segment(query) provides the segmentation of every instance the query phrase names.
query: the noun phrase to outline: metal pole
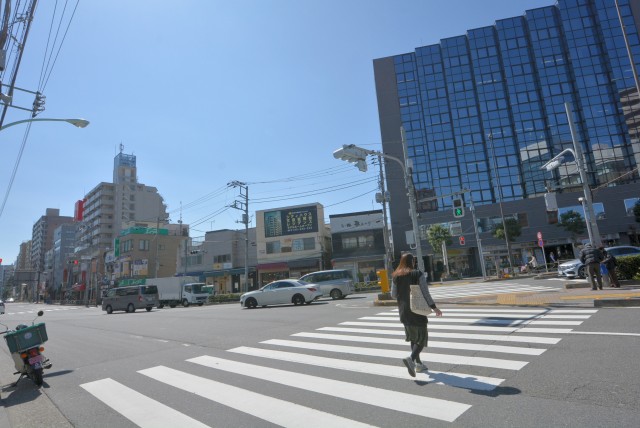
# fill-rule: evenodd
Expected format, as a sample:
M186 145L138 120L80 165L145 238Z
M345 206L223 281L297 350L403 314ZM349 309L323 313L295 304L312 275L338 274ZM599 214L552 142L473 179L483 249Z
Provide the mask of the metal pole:
M573 121L572 106L570 102L565 102L565 108L568 120L574 149L576 161L582 184L584 195L584 204L585 218L588 228L590 241L593 246L599 247L601 244L601 239L593 207L592 199L583 158L580 142L577 141L577 132Z
M639 98L640 96L640 84L638 80L638 76L633 57L630 47L625 27L619 6L618 1L619 0L615 0L615 4L620 24L625 44L631 67L636 88Z
M248 269L249 244L248 235L249 213L249 209L248 205L249 201L248 194L248 185L245 185L245 215L244 213L245 218L243 219L245 224L245 255L244 278L244 292L249 292Z
M504 234L507 250L507 256L509 263L510 270L512 275L515 273L513 266L511 254L511 249L509 237L505 220L502 201L503 200L502 187L500 181L495 152L495 148L493 142L493 136L491 131L488 136L492 151L492 155L494 167L494 172L496 180L496 184L498 188L499 201L499 205L500 213L502 221Z
M477 223L474 204L473 203L473 198L471 192L469 194L470 210L472 214L472 218L474 225L474 231L477 244L478 245L479 259L481 266L482 276L485 281L487 276L486 272L486 268L484 260L484 256L482 248L481 240L479 236L479 232L477 227Z
M424 261L422 255L421 242L417 216L416 197L411 172L408 163L407 149L406 144L405 131L403 127L401 127L401 139L403 148L404 160L403 169L406 187L408 195L410 207L409 209L416 246L416 257L418 260L418 269L423 272L425 272Z
M382 161L382 156L378 154L378 158L380 170L380 187L382 196L383 216L383 236L385 248L385 256L384 261L385 269L387 273L387 278L391 273L391 258L390 245L388 225L386 201L386 194L384 182L384 177Z

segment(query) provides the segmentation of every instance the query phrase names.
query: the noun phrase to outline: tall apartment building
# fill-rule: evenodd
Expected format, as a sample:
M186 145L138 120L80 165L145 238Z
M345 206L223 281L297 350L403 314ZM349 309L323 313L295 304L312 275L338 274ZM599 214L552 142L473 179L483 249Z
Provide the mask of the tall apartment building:
M453 260L478 274L480 258L470 214L459 220L452 215L452 199L461 196L466 206L475 205L483 251L506 257L506 242L493 238L491 231L504 217L517 219L523 231L513 244L512 254L520 259L531 253L544 258L536 236L543 235L543 249L573 258L572 236L556 225L561 214L570 210L583 214L581 182L574 161L548 172L540 167L563 151L574 146L565 103L570 103L577 141L583 152L589 187L599 190L593 194L598 227L604 244L627 244L636 240L630 231L635 221L629 213L640 195L637 168L640 164L639 89L629 57L631 51L636 69L640 69L640 0L617 0L624 25L619 22L616 2L599 0L559 0L555 4L526 11L522 16L511 17L405 53L373 60L383 152L402 159L403 149L400 127L405 129L407 153L413 165L412 176L416 189L423 250L437 258L439 251L428 246L424 232L432 223L449 225L453 234L467 238L453 243ZM412 230L402 172L394 162L387 162L387 185L392 196L390 206L395 251L409 250L405 232ZM545 205L544 195L551 190L557 192L558 211ZM627 50L623 27L630 45ZM585 233L578 241L588 240Z
M94 281L109 276L105 266L105 256L109 258L109 263L115 263L115 243L121 231L137 225L158 224L166 229L168 216L163 199L155 188L138 182L137 173L136 157L122 152L124 147L120 145L120 152L114 157L113 183L102 182L88 192L80 203L79 226L75 254L77 258L85 261L78 266L80 281Z
M62 224L71 223L74 219L69 216L60 216L60 209L46 208L46 214L39 219L34 225L32 229L32 234L30 254L31 264L32 268L39 272L44 272L45 268L45 253L53 247L54 233L55 229Z

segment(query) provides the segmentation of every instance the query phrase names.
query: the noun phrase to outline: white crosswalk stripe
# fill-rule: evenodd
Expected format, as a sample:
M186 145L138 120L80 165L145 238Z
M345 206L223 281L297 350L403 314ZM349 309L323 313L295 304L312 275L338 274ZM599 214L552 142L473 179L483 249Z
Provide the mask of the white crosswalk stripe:
M559 288L506 282L491 284L486 283L443 287L430 287L430 293L435 301L452 298L474 297L495 295L509 293L524 293L529 292L533 293L546 292L557 292Z
M207 370L196 375L177 369L160 365L141 370L137 373L154 382L210 400L237 411L276 425L315 427L336 426L353 427L370 426L364 421L318 409L314 402L292 402L267 394L256 393L247 387L252 382L268 382L311 393L348 400L371 408L372 412L394 411L417 417L453 422L471 408L464 395L450 394L456 399L446 399L435 389L430 388L417 394L398 391L388 385L383 388L367 385L372 376L390 379L412 379L400 360L408 355L409 347L404 338L404 326L399 322L397 309L383 310L376 313L334 325L320 327L313 331L300 331L287 338L266 339L255 346L242 346L227 350L224 355L203 355L185 360ZM503 385L506 376L526 367L528 363L562 340L563 336L595 314L598 310L553 309L481 308L446 308L444 318L429 317L429 347L420 355L430 368L427 373L417 373L416 381L427 382L441 388L449 387L474 391L491 391ZM156 426L139 415L153 412L163 420L162 426L215 426L215 420L198 420L186 409L173 409L129 388L126 378L122 384L112 379L100 379L80 386L139 427ZM228 384L216 372L242 376L241 387ZM286 370L269 366L269 362L284 362ZM335 371L352 373L349 378L335 377ZM314 374L305 373L304 366L317 367ZM240 361L243 357L252 358L251 364ZM324 369L329 370L326 377L317 374Z

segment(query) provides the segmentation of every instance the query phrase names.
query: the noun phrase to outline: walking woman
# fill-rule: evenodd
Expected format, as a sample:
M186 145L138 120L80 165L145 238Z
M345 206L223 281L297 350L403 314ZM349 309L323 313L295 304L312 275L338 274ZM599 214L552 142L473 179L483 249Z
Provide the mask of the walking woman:
M435 313L438 317L442 316L442 312L438 309L429 292L425 275L419 270L415 269L415 259L413 255L409 253L404 253L401 258L398 266L392 275L392 297L397 299L399 311L400 319L405 328L406 341L411 343L411 355L403 359L403 362L407 368L409 373L412 377L416 377L416 372L425 372L429 369L422 362L420 358L420 353L427 344L428 340L427 323L427 317L413 313L410 308L410 285L415 284L419 284L427 300L428 305Z

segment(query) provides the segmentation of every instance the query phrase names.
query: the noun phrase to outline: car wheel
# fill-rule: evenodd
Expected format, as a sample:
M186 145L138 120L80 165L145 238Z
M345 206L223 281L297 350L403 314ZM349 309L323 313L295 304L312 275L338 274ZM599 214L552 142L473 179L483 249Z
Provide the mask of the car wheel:
M159 304L158 307L160 309L162 309L164 306L164 304Z
M585 279L586 277L585 266L583 266L579 268L578 273L578 277Z
M146 307L146 311L149 312L152 310L152 307Z
M185 307L189 307L190 304L187 299L183 299L182 304Z
M301 305L305 303L305 301L304 297L300 294L295 294L292 299L292 303L295 305Z
M334 300L342 298L342 292L338 289L333 289L330 293L331 298Z
M113 310L111 305L109 305L105 308L107 313L108 314L112 314Z
M170 304L170 306L169 304L170 308L175 308L176 306L175 302L174 304Z
M133 304L131 302L127 307L127 311L128 313L132 313L135 312L135 308Z
M245 307L252 309L257 307L257 302L255 298L248 298L245 303Z

